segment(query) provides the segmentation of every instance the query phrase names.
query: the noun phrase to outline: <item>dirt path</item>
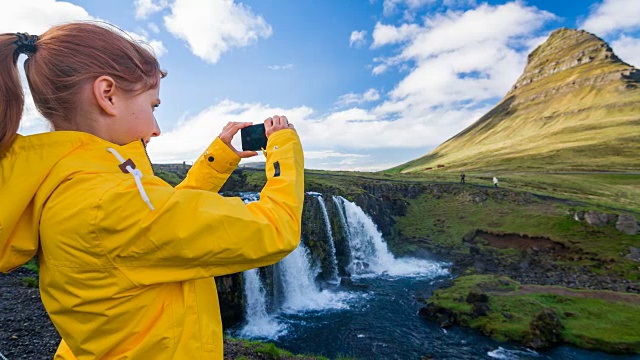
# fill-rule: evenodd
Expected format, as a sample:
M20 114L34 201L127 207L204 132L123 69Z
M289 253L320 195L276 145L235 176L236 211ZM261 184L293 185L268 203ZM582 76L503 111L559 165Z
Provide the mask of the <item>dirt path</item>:
M570 296L584 298L595 298L610 301L626 302L636 304L640 304L640 295L636 294L607 291L595 291L573 290L567 288L555 286L522 285L518 291L512 292L508 295L534 294L552 294L564 296Z

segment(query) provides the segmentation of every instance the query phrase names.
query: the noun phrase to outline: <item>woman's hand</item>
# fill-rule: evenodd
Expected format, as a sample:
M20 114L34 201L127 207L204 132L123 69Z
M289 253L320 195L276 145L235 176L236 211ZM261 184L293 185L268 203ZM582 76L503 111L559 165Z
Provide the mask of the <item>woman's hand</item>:
M219 136L220 139L237 155L241 158L247 158L252 157L257 155L258 153L254 151L238 151L231 143L232 139L239 130L252 125L252 122L229 122L224 126L222 131Z
M295 132L295 128L291 122L290 124L285 116L281 116L275 115L272 117L267 118L264 122L265 127L265 131L267 138L272 134L279 130L288 129L293 129Z

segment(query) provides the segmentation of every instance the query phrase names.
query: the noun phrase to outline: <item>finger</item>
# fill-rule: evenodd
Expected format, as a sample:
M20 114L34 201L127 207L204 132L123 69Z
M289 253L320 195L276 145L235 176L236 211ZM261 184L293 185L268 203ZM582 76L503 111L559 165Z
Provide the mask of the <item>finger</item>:
M280 126L282 123L280 116L275 115L271 118L273 118L274 126Z
M280 118L282 121L283 125L285 125L285 127L288 123L289 122L286 116L281 116Z
M268 118L264 120L264 122L265 126L270 127L274 126L272 117L268 117Z
M258 154L258 153L254 151L239 151L237 153L240 158L247 158L251 157L259 155Z
M288 123L288 127L291 128L295 129L295 127L293 123Z

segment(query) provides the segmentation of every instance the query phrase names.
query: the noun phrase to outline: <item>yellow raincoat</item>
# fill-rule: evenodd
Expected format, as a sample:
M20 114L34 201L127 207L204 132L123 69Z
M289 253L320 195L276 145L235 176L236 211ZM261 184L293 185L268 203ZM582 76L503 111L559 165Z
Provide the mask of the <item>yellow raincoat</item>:
M32 258L37 252L40 265L40 289L43 303L63 340L54 359L223 359L222 329L214 277L272 264L283 258L299 245L303 196L303 153L297 133L289 129L279 131L270 136L267 147L266 175L268 180L258 202L245 205L240 198L224 198L217 193L240 160L220 139L216 139L192 167L186 179L175 189L154 175L142 142L118 146L87 133L62 131L17 138L0 160L0 271L7 272Z

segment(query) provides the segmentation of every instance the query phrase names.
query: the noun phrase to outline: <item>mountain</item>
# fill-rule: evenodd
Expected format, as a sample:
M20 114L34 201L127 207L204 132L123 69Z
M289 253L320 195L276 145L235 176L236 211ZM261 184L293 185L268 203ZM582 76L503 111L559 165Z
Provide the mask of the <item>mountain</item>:
M499 104L471 125L439 146L429 154L389 170L395 172L435 171L426 168L458 171L640 171L640 72L632 66L621 61L603 40L585 31L562 28L553 32L545 42L530 53L524 72Z

